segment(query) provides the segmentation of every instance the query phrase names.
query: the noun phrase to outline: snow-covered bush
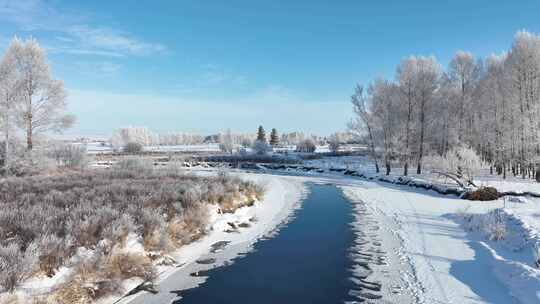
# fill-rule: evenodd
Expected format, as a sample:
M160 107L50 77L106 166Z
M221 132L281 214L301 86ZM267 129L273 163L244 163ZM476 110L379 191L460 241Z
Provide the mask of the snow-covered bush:
M136 143L142 146L155 145L159 144L159 136L151 131L144 127L129 127L125 128L121 128L114 131L111 140L111 142L116 151L120 149L120 148L124 148L127 144L132 143Z
M117 218L112 221L111 224L106 227L103 232L103 239L111 240L111 244L117 244L123 246L129 233L135 233L137 228L133 219L131 215L127 214L123 214Z
M39 258L39 268L46 276L51 277L56 273L56 271L65 261L72 253L72 240L67 238L61 238L55 235L51 234L47 234L42 236L37 243L40 251Z
M498 241L504 239L506 235L506 223L495 213L494 212L485 223L485 227L484 228L489 236L489 239L492 240Z
M455 181L463 186L467 186L469 183L473 183L475 176L477 176L483 164L481 159L474 150L466 147L458 147L450 150L443 156L437 155L433 155L427 158L426 159L426 163L432 172L443 174L455 180Z
M464 220L464 227L468 230L481 232L484 236L490 240L499 241L505 239L507 234L507 217L502 209L496 209L485 214L467 214L460 216Z
M20 283L31 275L36 268L39 252L37 244L32 242L23 251L18 244L12 242L6 246L0 245L0 285L4 290L13 291Z
M341 146L340 137L336 134L334 134L329 138L328 143L330 151L334 153L339 152L340 146Z
M152 282L156 279L157 275L156 271L149 258L140 254L128 254L123 253L119 254L114 254L107 259L105 269L107 279L108 278L117 278L121 280L136 277L144 279L145 281Z
M133 154L137 154L141 153L143 149L143 145L139 143L135 142L129 142L124 145L122 150L124 153Z
M272 151L272 147L266 142L261 140L255 140L252 147L253 151L257 154L261 155L266 154Z
M52 159L56 160L57 165L61 167L65 167L75 169L79 169L84 168L87 164L86 153L86 149L81 146L66 144L61 144L59 145L53 145L49 150L47 154Z
M232 153L234 148L233 144L230 142L223 142L219 144L219 147L220 151L227 153Z
M134 157L126 157L114 164L113 169L120 171L132 171L140 173L152 172L154 165L152 160L142 157L138 157L132 156Z
M314 153L316 149L316 147L315 142L311 139L307 139L302 141L296 146L296 150L297 152L308 153Z
M57 168L55 160L49 157L44 151L33 150L31 151L24 151L12 158L10 165L10 175L19 176L26 176L42 174L55 171Z

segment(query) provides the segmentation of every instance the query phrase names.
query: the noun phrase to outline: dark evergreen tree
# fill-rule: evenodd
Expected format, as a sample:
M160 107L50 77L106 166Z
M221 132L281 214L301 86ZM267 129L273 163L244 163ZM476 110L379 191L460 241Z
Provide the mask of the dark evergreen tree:
M257 141L266 142L266 134L264 128L261 126L259 126L257 136Z
M277 130L274 127L271 132L270 139L270 145L275 146L277 146L279 143L279 138Z

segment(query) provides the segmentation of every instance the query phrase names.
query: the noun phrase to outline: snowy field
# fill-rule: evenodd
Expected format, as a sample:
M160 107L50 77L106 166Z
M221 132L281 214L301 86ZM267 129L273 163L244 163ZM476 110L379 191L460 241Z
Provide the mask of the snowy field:
M165 152L163 153L172 152L220 152L219 144L201 144L199 145L174 145L152 146L145 146L143 151L150 152ZM88 154L103 154L112 153L115 151L113 146L108 143L92 142L87 144L81 143L76 144L85 147Z

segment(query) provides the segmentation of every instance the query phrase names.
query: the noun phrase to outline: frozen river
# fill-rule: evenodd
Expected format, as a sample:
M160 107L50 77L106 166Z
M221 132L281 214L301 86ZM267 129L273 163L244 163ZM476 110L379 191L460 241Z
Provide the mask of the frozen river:
M311 303L341 303L358 300L349 293L356 288L350 279L352 264L350 251L354 241L354 235L351 225L353 221L352 206L335 186L321 185L312 185L308 196L304 201L301 209L297 211L294 219L273 238L258 242L252 251L242 258L237 258L232 265L213 269L206 273L209 277L205 283L197 288L186 290L180 293L182 299L174 301L175 304L202 303Z

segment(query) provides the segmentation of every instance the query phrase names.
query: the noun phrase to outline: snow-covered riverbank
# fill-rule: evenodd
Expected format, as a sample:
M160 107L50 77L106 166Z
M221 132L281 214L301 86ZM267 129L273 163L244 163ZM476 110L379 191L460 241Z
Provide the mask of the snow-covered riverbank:
M368 206L379 211L381 215L392 222L401 241L400 253L413 269L416 284L411 284L414 293L418 295L418 303L540 303L540 271L535 267L530 246L513 247L503 246L503 241L492 241L463 225L462 215L472 214L475 219L485 217L490 211L503 207L504 201L480 202L472 202L443 196L421 190L414 190L398 186L383 186L377 183L365 182L360 185L348 185L343 187L345 194L352 200L362 201ZM524 240L530 227L526 229L519 229L506 236L516 242L519 233ZM514 213L520 214L522 207L518 205ZM527 208L538 210L536 205Z
M239 174L242 178L260 183L266 186L267 191L263 200L250 207L245 207L238 210L233 214L219 215L215 214L212 218L212 230L206 237L183 247L172 255L175 260L180 263L180 267L162 267L158 285L159 292L155 294L141 292L121 299L113 298L104 299L99 303L170 303L181 290L194 287L204 282L205 278L201 276L191 275L196 273L201 274L207 269L230 262L234 258L250 250L251 246L260 238L269 236L278 229L280 224L286 222L305 194L306 189L301 180L268 175L246 174ZM239 228L237 232L224 232L230 228L229 223L242 222L251 218L257 219L249 227ZM218 248L224 245L224 248Z

